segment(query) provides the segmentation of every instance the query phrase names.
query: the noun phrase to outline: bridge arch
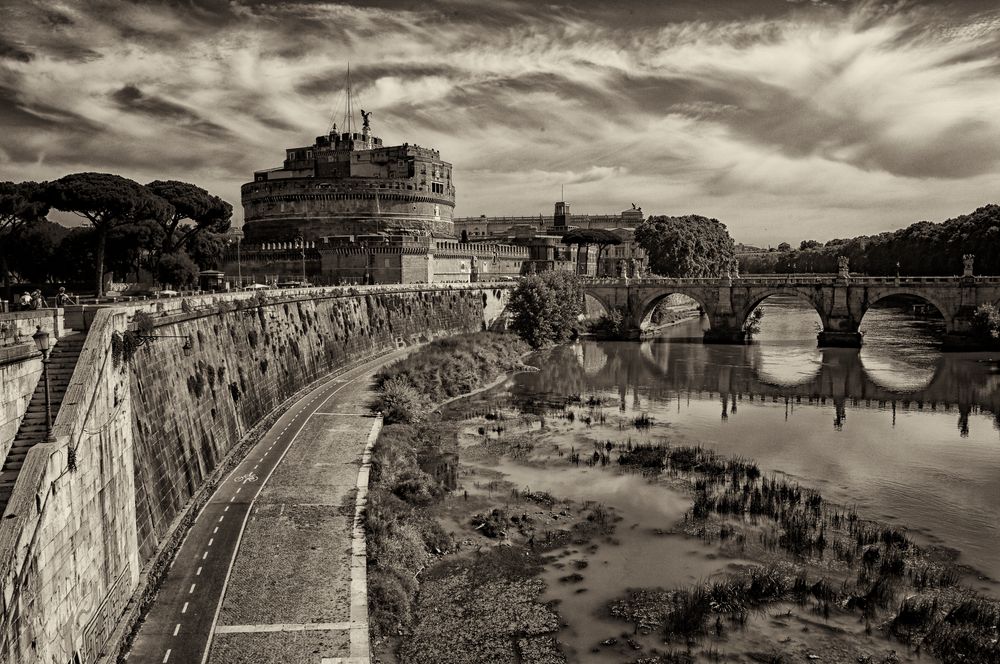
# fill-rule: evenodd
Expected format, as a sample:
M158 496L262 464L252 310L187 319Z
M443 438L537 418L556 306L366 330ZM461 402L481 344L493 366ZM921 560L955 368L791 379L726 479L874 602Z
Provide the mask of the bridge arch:
M876 292L865 304L858 321L859 325L863 322L865 315L877 304L891 298L903 296L920 300L934 307L944 320L945 332L951 332L954 328L954 317L951 308L946 306L931 293L907 288L894 288L890 290Z
M822 302L817 300L816 293L806 288L783 286L770 288L765 290L752 292L738 316L738 321L740 329L745 325L751 313L767 299L774 296L792 296L809 304L815 311L819 317L824 331L829 329L829 319Z
M600 313L609 314L614 308L603 298L598 294L590 291L584 291L584 315L587 315L587 311L592 308L591 303L596 303L603 311Z
M712 322L709 307L706 306L706 298L700 293L695 290L682 289L664 289L651 293L640 300L636 309L636 320L634 321L637 328L641 329L643 325L652 314L657 305L666 298L672 295L681 295L687 297L697 303L702 313L706 318L710 326Z

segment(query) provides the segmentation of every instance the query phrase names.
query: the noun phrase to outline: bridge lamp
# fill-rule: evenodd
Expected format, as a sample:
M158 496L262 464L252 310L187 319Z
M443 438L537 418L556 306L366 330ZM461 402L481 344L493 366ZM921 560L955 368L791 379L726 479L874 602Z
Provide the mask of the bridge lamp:
M48 369L51 349L50 344L50 335L40 326L36 326L36 332L31 336L37 348L42 354L43 373L45 400L46 424L46 442L54 442L55 439L53 433L52 424L51 405Z

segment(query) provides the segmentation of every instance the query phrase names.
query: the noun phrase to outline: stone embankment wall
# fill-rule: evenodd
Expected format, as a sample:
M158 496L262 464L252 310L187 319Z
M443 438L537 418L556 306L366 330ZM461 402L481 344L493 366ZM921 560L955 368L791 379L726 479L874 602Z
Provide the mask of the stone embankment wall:
M42 357L31 337L39 326L50 334L50 343L55 344L63 332L62 309L44 309L40 310L0 314L0 464L4 460L17 433L21 421L42 374Z
M285 291L265 297L244 293L148 303L141 306L104 309L97 313L55 425L56 442L37 445L29 454L0 529L0 576L3 616L0 634L0 661L18 664L33 662L95 662L115 646L108 642L132 595L190 499L242 436L298 390L329 373L409 343L490 326L503 310L509 285L474 284L448 287L376 287ZM139 348L129 366L116 361L112 349L112 334L125 330L139 308L154 314L155 334L182 337L158 339ZM194 351L184 352L184 337L190 337Z
M40 378L42 369L41 355L35 347L34 343L29 342L11 346L0 347L0 463L5 458L16 435L22 418Z

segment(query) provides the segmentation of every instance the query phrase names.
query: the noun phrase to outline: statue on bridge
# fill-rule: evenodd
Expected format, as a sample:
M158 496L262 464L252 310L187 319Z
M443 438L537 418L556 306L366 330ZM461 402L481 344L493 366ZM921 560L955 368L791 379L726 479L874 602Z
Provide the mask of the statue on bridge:
M964 254L963 257L963 277L974 277L973 269L974 271L974 254Z
M847 279L849 278L849 258L845 256L838 256L837 260L838 262L838 275L840 278Z

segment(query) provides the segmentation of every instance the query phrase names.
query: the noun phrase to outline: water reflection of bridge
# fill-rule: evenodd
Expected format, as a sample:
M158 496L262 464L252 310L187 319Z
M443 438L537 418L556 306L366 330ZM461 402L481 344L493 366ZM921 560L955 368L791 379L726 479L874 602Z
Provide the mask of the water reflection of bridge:
M989 412L1000 427L1000 373L995 362L982 361L983 355L943 353L933 365L925 368L923 383L908 391L893 389L879 383L856 349L818 349L810 365L812 372L797 382L778 382L764 371L768 353L780 354L771 361L787 363L788 359L782 346L722 346L653 340L642 343L637 353L635 343L609 342L586 342L554 351L577 357L553 357L535 378L547 392L584 395L598 390L618 392L623 407L628 403L630 391L634 401L643 396L662 402L689 395L718 399L724 417L741 403L762 400L776 403L834 405L836 426L844 419L847 407L910 411L956 411L960 430L967 431L969 414Z

